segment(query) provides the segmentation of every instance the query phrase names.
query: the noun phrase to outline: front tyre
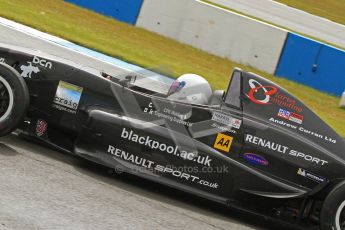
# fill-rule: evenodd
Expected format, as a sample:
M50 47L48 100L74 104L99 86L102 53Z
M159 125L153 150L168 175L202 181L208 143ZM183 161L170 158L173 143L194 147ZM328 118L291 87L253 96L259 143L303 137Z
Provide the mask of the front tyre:
M325 200L321 210L320 221L320 226L321 230L345 230L345 181L336 186L329 194Z
M28 89L26 83L16 70L9 66L3 63L0 63L0 137L6 135L10 133L18 127L19 123L23 120L28 108L30 99Z

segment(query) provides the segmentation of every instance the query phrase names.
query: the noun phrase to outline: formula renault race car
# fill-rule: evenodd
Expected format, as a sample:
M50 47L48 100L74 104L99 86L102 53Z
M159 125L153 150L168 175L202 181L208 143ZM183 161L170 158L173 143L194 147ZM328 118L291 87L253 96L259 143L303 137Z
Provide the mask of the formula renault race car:
M300 226L304 229L345 230L345 141L300 101L278 85L254 74L234 69L227 91L213 91L207 81L200 76L187 74L175 79L154 75L126 72L119 77L35 51L3 45L0 50L0 137L16 131L96 163L167 185L226 205Z

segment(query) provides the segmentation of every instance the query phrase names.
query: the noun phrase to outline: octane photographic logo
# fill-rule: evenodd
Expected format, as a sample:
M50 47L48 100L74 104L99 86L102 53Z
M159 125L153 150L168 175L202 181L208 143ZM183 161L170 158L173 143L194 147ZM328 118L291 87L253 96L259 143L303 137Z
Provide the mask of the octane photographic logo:
M189 172L185 172L185 171L178 168L156 164L156 162L140 157L116 147L109 144L107 152L115 159L120 159L138 166L147 171L143 171L136 169L134 171L143 173L149 171L157 173L162 173L178 179L184 181L194 183L200 185L204 187L208 187L214 189L218 189L220 185L216 182L211 182L207 180L204 180L197 176L193 175Z

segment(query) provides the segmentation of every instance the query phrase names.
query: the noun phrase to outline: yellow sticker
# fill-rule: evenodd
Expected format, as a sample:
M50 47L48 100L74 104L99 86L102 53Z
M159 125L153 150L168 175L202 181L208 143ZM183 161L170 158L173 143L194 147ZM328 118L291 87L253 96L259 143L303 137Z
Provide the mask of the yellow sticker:
M217 149L221 150L225 152L229 152L233 141L233 137L225 135L221 133L220 132L217 136L214 146L215 149Z

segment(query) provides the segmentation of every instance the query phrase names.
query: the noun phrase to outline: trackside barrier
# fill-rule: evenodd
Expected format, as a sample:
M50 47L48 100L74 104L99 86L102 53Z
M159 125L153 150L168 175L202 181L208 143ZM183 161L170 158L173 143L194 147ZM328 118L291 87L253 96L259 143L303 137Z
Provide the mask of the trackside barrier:
M338 96L341 96L345 88L345 51L341 50L295 34L289 33L275 76L281 76L300 83L307 85L324 92Z
M138 26L165 36L215 55L227 58L245 65L251 66L269 73L274 74L287 36L287 31L278 28L220 8L200 1L192 0L144 0L136 25Z
M342 95L340 103L339 107L340 106L341 108L345 108L345 91Z
M64 0L66 1L75 4L102 14L107 16L112 17L120 21L128 23L134 25L136 22L143 0Z
M340 97L345 88L345 51L330 46L313 40L247 17L197 0L69 0L65 0L117 19L146 29L218 56L228 58L239 63L250 66L277 76L280 76Z

